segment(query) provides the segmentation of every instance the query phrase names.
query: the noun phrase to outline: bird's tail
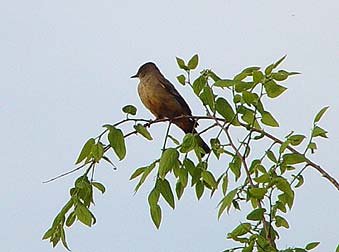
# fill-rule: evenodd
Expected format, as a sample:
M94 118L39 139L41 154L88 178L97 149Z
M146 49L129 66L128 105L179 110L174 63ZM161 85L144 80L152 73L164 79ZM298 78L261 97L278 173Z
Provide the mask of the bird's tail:
M188 118L182 118L184 119L179 119L172 122L175 124L180 128L186 133L190 133L197 134L197 132L195 129L195 128L197 125L197 123L192 120ZM199 146L204 150L206 154L210 153L211 149L210 148L198 134L197 137L197 138Z

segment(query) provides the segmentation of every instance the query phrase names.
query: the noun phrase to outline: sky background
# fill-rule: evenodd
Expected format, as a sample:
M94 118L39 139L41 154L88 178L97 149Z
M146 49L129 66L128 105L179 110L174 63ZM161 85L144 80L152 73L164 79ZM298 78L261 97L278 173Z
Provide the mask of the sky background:
M190 105L194 114L203 115L203 109L190 90L177 83L175 77L181 73L176 64L175 57L189 58L197 52L200 57L199 70L211 68L224 78L230 78L247 66L265 66L287 54L283 68L303 73L283 83L289 88L276 102L268 101L267 106L280 123L281 128L270 131L282 137L292 130L308 135L315 112L326 105L331 106L320 125L329 131L329 139L317 141L319 150L312 158L339 180L339 133L338 128L339 56L339 5L337 0L266 1L262 0L214 1L153 1L149 0L139 1L81 1L13 0L0 2L0 116L2 180L0 187L0 212L2 227L0 231L1 250L9 252L32 251L65 251L61 245L53 249L49 243L40 239L54 217L68 198L68 191L78 173L48 184L43 181L74 168L74 162L85 140L100 133L102 124L115 122L123 118L121 107L127 104L137 105L139 117L152 118L151 114L142 106L136 91L137 81L129 79L145 61L154 61L169 80L174 83ZM225 214L218 222L216 206L219 198L210 200L207 194L198 202L192 190L187 190L173 212L163 203L163 219L160 230L155 229L149 217L147 194L151 187L152 180L145 184L135 196L133 192L136 181L128 181L130 174L138 167L151 163L159 155L166 124L153 126L151 132L156 140L149 142L140 137L135 136L128 139L128 157L122 162L114 161L118 167L117 172L105 164L98 165L95 178L106 185L107 192L103 195L95 194L96 205L93 209L98 222L90 229L78 223L67 231L68 242L73 251L89 252L124 251L195 252L220 251L232 245L225 237L227 233L242 220L239 213ZM302 246L311 241L321 241L318 251L334 251L339 241L338 217L339 209L338 191L315 171L310 169L305 172L305 185L297 191L294 208L287 216L291 229L281 231L280 246ZM174 128L174 133L180 137L182 133Z

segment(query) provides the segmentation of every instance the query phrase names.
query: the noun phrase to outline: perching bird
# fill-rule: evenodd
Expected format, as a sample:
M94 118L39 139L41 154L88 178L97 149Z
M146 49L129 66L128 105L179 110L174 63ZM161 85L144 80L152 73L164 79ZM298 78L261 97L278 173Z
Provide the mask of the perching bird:
M183 98L175 88L162 74L155 64L149 61L140 67L136 75L130 77L133 78L139 78L138 92L142 102L157 119L167 118L172 119L184 115L191 116L192 114L190 108ZM197 133L195 129L197 122L191 118L182 118L173 120L171 121L186 133ZM200 136L198 136L198 143L206 153L210 153L210 149Z

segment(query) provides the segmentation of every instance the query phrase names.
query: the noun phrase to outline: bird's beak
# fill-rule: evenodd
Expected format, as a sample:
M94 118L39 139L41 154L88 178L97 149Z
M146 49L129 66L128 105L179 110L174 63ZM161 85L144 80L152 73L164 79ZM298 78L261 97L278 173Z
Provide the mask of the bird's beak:
M131 78L138 78L138 75L136 74L130 77Z

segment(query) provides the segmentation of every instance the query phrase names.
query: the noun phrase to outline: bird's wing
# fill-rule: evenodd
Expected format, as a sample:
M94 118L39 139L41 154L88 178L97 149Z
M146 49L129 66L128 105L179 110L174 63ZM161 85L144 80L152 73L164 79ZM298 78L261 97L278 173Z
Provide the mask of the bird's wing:
M160 83L170 94L174 96L174 97L179 103L182 107L183 109L183 113L186 115L192 115L192 113L188 105L184 99L175 88L173 84L169 82L166 78L165 79L164 77L160 79Z

